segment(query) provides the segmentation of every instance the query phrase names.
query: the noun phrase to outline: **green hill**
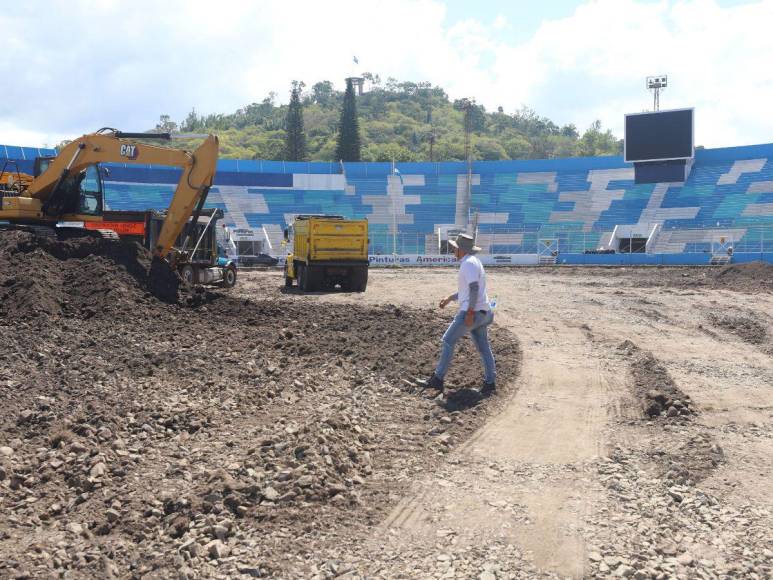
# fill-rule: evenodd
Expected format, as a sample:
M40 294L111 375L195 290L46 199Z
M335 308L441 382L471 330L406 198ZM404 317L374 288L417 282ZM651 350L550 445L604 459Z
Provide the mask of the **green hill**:
M383 85L378 76L365 73L369 86L367 92L356 98L363 149L363 161L441 161L465 159L464 100L451 101L443 89L426 83L400 82L390 78ZM482 106L472 103L470 109L471 145L473 160L525 159L622 154L622 142L609 131L603 131L598 121L581 134L573 124L559 126L525 107L511 114L501 110L489 112ZM194 110L181 122L175 122L163 114L156 129L217 133L221 141L221 158L282 160L283 156L287 105L276 105L276 94L272 93L260 103L253 103L231 114L200 115ZM335 90L331 82L323 80L303 93L303 113L309 161L334 161L337 125L339 121L343 92Z

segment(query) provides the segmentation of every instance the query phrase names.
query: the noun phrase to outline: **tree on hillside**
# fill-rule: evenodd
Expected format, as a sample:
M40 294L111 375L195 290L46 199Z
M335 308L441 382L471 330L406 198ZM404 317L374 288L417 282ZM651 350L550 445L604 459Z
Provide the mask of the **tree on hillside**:
M161 133L171 133L177 131L177 123L171 120L170 115L164 114L160 116L159 121L156 125L154 132Z
M376 162L389 162L393 161L402 162L416 161L417 159L408 148L394 143L386 144L372 144L367 146L363 150L362 160Z
M564 125L561 129L561 135L568 138L575 139L579 138L579 134L575 125L573 124Z
M351 80L347 80L347 84L340 119L337 145L336 152L336 160L349 161L360 161L361 157L361 145L355 98L353 86Z
M583 156L614 155L618 155L622 153L622 141L618 141L609 130L602 132L601 122L597 119L583 135L579 142L579 153Z
M322 81L312 85L312 98L314 102L322 106L327 106L331 104L334 96L334 90L332 82L328 81Z
M194 107L180 126L181 131L193 133L203 129L203 119L200 119Z
M468 124L470 131L478 133L484 131L486 118L485 115L485 108L476 104L474 99L463 98L453 101L453 109L465 112L465 124Z
M286 134L285 141L285 159L291 161L302 161L306 159L306 144L303 119L303 109L300 98L301 91L304 85L302 82L294 81L291 94L291 98L287 113L285 127Z
M381 83L381 77L377 74L373 74L369 72L362 72L362 76L366 81L370 82L373 87L379 87Z

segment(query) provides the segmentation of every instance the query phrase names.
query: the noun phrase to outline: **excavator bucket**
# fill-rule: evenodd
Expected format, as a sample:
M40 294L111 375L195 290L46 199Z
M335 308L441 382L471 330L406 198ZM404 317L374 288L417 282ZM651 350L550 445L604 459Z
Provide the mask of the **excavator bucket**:
M181 278L175 269L174 270L165 259L155 256L151 263L148 282L149 290L152 294L162 301L173 304L178 302L181 282Z

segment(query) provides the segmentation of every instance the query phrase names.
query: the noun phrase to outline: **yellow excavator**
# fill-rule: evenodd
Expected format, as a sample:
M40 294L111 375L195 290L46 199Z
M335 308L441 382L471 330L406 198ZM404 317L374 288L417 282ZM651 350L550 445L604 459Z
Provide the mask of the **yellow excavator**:
M104 128L76 139L63 147L55 157L36 158L32 176L23 173L3 170L0 174L0 228L31 230L41 234L63 238L90 236L115 237L114 231L62 226L62 222L68 223L101 222L104 206L101 163L149 164L182 168L182 173L153 249L154 261L165 261L175 270L179 269L187 258L185 250L194 229L185 237L180 249L174 249L174 244L193 214L193 225L198 222L215 175L219 149L218 138L213 135L182 135L174 137L204 138L203 143L192 152L146 144L145 140L153 139L170 140L173 136L168 133L129 133L110 128Z

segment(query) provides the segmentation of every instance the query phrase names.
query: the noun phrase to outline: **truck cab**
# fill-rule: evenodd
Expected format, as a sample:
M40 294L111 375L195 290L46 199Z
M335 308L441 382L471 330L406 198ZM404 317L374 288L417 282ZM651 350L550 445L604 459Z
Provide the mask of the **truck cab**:
M235 262L228 257L217 238L216 222L224 217L223 210L219 209L204 209L195 224L190 218L186 227L175 241L174 248L184 259L178 266L181 278L188 286L207 285L218 285L229 289L236 284L237 268ZM162 228L166 214L162 212L149 212L146 219L146 236L144 242L147 248L153 248ZM182 247L187 235L188 243L186 247Z

